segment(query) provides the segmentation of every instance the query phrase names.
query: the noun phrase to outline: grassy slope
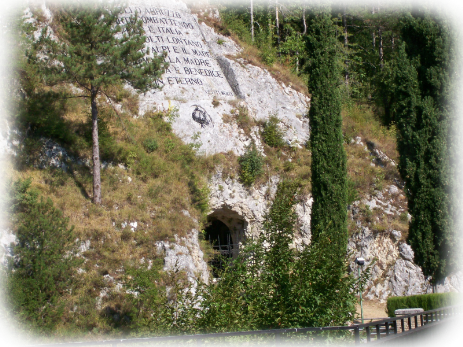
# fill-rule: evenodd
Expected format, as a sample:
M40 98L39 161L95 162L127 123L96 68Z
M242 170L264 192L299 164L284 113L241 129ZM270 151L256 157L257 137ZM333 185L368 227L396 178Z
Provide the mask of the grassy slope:
M187 210L193 218L203 223L207 207L207 186L205 180L218 164L224 167L230 176L238 177L237 158L230 153L204 157L196 156L194 148L183 144L172 132L167 119L174 117L175 109L169 114L150 112L139 118L132 117L138 111L137 98L122 89L112 91L123 110L116 113L104 100L100 100L103 125L101 134L103 159L113 163L113 167L103 170L102 177L103 204L95 207L91 202L91 168L70 163L71 169L66 172L56 169L38 169L33 165L41 147L39 136L47 132L46 125L29 135L22 154L9 171L12 179L32 177L34 186L43 196L50 197L69 219L81 240L90 240L90 249L84 252L85 261L78 290L68 295L64 318L58 336L70 330L91 332L97 334L113 331L115 325L94 308L103 288L114 288L117 282L123 281L124 267L139 263L142 258L156 261L155 242L159 240L172 240L174 235L182 235L193 228L199 227L193 220L183 214L181 210ZM344 132L347 140L360 135L363 141L372 141L392 159L397 160L394 133L382 127L376 119L372 110L366 105L353 105L344 109ZM347 141L345 147L347 152L349 176L359 197L373 193L398 177L397 170L389 165L384 168L371 166L371 158L362 148ZM67 99L60 107L57 123L63 124L72 136L60 143L72 154L82 159L90 159L91 147L88 136L89 126L89 106L84 99ZM268 181L267 175L279 174L292 178L300 179L304 194L310 193L310 151L305 149L273 148L265 145L266 161L269 168L256 184ZM125 294L115 293L103 298L101 307L111 307L121 313L130 309ZM275 77L286 83L290 80L303 91L304 82L280 65L270 69ZM246 110L238 110L229 121L236 121L243 128L256 125L246 114ZM247 47L244 54L249 62L265 67L254 48ZM145 148L144 141L154 139L159 147L149 154ZM406 231L406 225L394 219L386 222L386 228L391 228L394 223ZM138 227L134 233L124 223L137 221ZM103 277L108 274L114 278L114 282L107 282ZM383 228L369 216L373 225L378 224L378 229ZM351 231L355 232L355 226L351 224Z

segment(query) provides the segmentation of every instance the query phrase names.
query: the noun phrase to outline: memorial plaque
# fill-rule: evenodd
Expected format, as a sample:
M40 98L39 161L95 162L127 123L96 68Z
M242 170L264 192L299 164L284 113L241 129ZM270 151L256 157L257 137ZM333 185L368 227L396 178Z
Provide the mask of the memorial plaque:
M165 1L160 2L146 1L130 1L119 21L123 23L136 13L143 22L147 40L145 45L151 50L150 55L166 53L165 61L169 63L169 67L164 75L157 81L158 85L163 87L162 93L155 89L151 94L162 94L165 99L177 100L181 101L190 100L212 99L214 96L223 99L234 99L235 95L203 36L195 16L191 14L184 3L176 1L169 2Z
M288 142L296 145L305 143L308 135L308 121L301 116L306 113L309 99L304 95L279 82L264 69L250 64L239 58L234 59L240 48L230 39L220 35L203 23L199 24L195 15L192 14L185 3L179 0L165 1L129 0L128 4L120 18L121 24L136 14L144 23L146 46L150 50L149 54L165 54L165 61L169 63L169 68L156 83L163 89L154 89L140 96L140 116L149 110L178 110L178 116L172 124L173 132L185 142L199 144L199 153L209 154L232 151L237 155L242 155L252 140L261 148L258 127L251 128L251 134L244 133L233 119L238 113L238 105L246 108L250 117L259 120L266 120L270 114L277 114L282 122Z

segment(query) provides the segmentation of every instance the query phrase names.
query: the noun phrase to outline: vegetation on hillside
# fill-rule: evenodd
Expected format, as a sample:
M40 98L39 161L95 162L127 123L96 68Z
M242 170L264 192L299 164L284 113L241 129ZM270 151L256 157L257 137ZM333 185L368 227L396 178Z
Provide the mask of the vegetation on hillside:
M408 240L415 253L415 261L422 267L424 274L432 276L433 283L443 278L455 269L456 261L455 256L457 242L450 215L451 208L450 193L450 134L452 115L450 101L452 97L452 78L455 58L452 54L452 40L448 24L442 21L436 21L426 12L418 13L414 16L404 16L401 20L401 35L403 40L397 50L395 59L386 71L390 106L388 118L396 122L398 131L399 170L405 182L409 211L412 216Z
M266 216L263 231L257 238L248 240L242 251L220 274L220 280L211 285L199 284L196 295L184 294L184 289L177 285L172 289L171 296L176 297L178 301L169 300L164 294L157 292L158 300L140 301L140 311L144 319L135 321L132 336L173 335L271 329L289 327L340 325L351 319L356 299L353 293L355 289L355 280L350 276L346 276L346 263L343 257L339 257L336 250L331 247L327 237L321 238L317 246L296 248L292 246L297 218L294 208L299 198L297 182L284 181L279 184L274 201ZM327 343L338 346L352 344L353 335L349 333L337 331L321 333L281 335L281 346L323 346ZM274 336L260 335L207 340L211 346L267 346L274 343ZM145 282L142 293L154 290L152 282Z
M92 123L93 201L96 205L101 203L100 155L98 133L98 110L97 97L102 96L111 100L112 95L108 92L116 86L121 88L123 84L129 85L137 91L144 92L160 87L155 83L165 70L164 56L144 57L148 53L144 48L146 39L144 35L143 22L134 16L123 25L119 24L119 17L123 12L123 8L107 8L99 6L75 5L65 8L55 8L54 13L53 24L56 28L52 33L46 25L42 30L38 40L33 42L32 50L28 52L28 57L39 67L35 70L48 86L64 83L74 84L78 88L82 89L81 97L90 99Z
M223 121L236 121L247 135L254 124L261 128L265 158L252 145L240 159L231 153L197 156L202 143L184 144L172 131L171 124L178 114L174 106L163 112L151 110L138 118L138 96L123 88L119 80L108 83L105 95L96 95L100 155L104 168L101 173L103 195L99 206L91 202L93 175L89 162L93 154L92 130L94 118L78 87L70 83L49 83L36 60L26 58L35 28L29 24L23 26L22 53L18 58L17 75L21 95L14 121L25 138L11 171L15 203L11 212L11 227L24 242L18 245L17 252L24 255L24 262L12 262L8 272L9 300L16 314L31 327L54 336L71 337L75 334L101 335L106 333L140 335L187 333L320 325L341 325L353 319L355 292L359 283L348 274L345 260L346 246L346 205L366 194L379 194L386 185L401 183L397 168L390 164L372 165L370 155L353 141L358 136L380 148L393 161L400 161L394 136L403 136L408 114L397 106L397 90L387 89L392 64L404 59L401 68L411 70L410 79L420 74L412 71L420 66L409 56L398 18L401 14L386 9L376 16L358 8L320 13L303 6L283 9L257 5L254 19L259 28L252 37L249 32L249 14L245 7L223 5L221 9L223 23L214 23L223 32L243 41L245 58L256 64L273 64L269 69L274 75L304 92L309 77L312 94L311 125L314 136L305 148L291 147L282 141L277 115L261 125L250 118L245 107L237 103L231 115L223 115ZM249 186L261 184L277 173L282 179L260 237L249 241L238 258L227 267L216 284L197 283L195 291L182 272L162 272L162 260L156 251L158 241L173 241L191 229L203 227L206 221L209 195L206 179L219 167L227 175ZM293 248L290 244L295 228L294 204L312 190L318 197L314 207L315 242L309 247ZM56 239L59 250L42 261L54 260L48 272L30 271L26 261L35 266L37 258L30 253L30 240L40 240L41 231L47 240ZM51 167L39 169L45 138L60 144L75 160L66 161L66 170ZM384 224L406 232L408 219L394 217L376 222L371 211L364 210L365 217L373 228L385 230ZM18 291L19 286L31 286L30 293L38 290L44 293L39 304ZM415 106L434 114L431 100ZM22 218L25 208L30 209L32 218ZM324 202L325 194L331 194L330 203ZM34 15L43 25L38 9ZM63 264L53 257L67 258ZM290 65L293 71L283 68L284 63ZM207 243L203 241L203 248L210 253ZM277 20L274 13L285 14ZM73 257L78 247L80 257ZM50 217L41 220L38 214ZM59 237L52 233L60 230Z
M377 120L397 137L397 152L389 143L384 146L389 157L398 160L401 179L405 182L411 217L408 241L415 251L417 263L434 282L448 275L456 266L456 236L451 215L450 192L451 172L450 149L450 130L453 119L452 96L455 91L453 78L456 67L456 54L450 27L444 16L439 13L433 13L425 7L417 6L413 8L383 7L360 5L332 7L330 13L331 19L336 26L338 61L342 68L338 75L338 81L343 83L342 93L344 100L344 124L351 127L352 118L346 120L346 115L368 108L372 110ZM289 64L295 73L305 79L310 78L313 73L310 69L313 59L309 47L313 37L309 30L311 23L317 20L317 5L311 5L302 1L288 4L256 2L251 13L247 3L236 5L226 2L222 2L223 33L232 32L244 43L259 48L262 53L260 63L270 65ZM349 128L344 128L344 135L347 140L351 133ZM309 89L313 94L317 88L309 82ZM394 169L384 172L389 176Z

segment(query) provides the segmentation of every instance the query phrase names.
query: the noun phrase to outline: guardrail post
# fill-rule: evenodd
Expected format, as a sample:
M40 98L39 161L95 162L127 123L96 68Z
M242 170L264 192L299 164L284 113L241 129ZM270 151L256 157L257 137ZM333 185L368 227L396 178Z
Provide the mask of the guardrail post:
M423 316L424 315L420 314L420 323L422 327L424 325Z
M416 314L414 317L415 327L415 329L418 328L418 317Z
M389 322L386 322L385 324L386 332L386 336L390 335L389 334Z
M376 326L376 331L377 339L378 341L381 337L380 336L380 326L378 323Z
M357 345L360 344L360 337L359 330L359 326L356 326L354 329L355 340L355 344Z
M401 329L403 333L405 330L405 325L404 320L405 319L401 318Z
M394 334L398 334L397 320L394 320L393 323L393 328Z
M367 342L370 342L371 341L370 330L370 326L367 326L365 330L366 330Z
M409 315L408 320L408 330L411 330L411 318Z

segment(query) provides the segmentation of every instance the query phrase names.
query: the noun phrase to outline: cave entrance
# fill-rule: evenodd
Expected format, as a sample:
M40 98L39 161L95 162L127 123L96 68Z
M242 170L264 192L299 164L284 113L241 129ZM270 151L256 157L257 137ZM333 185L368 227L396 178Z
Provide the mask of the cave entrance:
M224 223L217 219L211 221L209 225L205 229L205 234L206 238L211 244L213 248L219 252L222 256L227 257L232 257L233 253L232 251L234 246L230 230Z
M239 251L240 245L244 240L245 230L247 226L247 222L237 213L231 210L225 209L215 211L208 216L208 223L205 229L205 237L210 243L212 247L216 252L216 256L209 263L212 268L212 273L215 278L217 278L219 273L224 267L225 263L236 257Z

